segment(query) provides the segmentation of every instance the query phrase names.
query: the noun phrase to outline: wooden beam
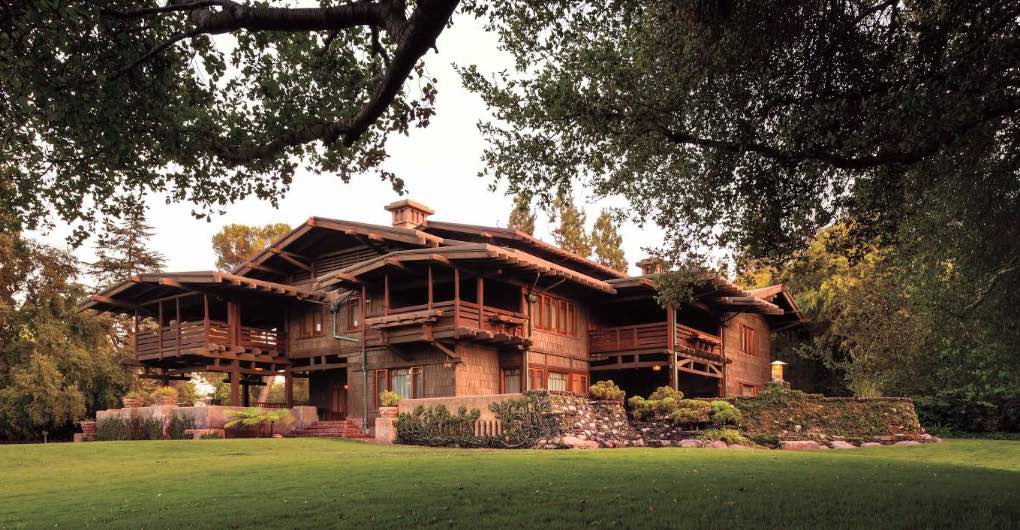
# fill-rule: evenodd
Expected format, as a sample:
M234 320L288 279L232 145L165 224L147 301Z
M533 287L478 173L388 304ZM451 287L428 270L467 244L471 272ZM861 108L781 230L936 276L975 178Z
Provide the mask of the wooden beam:
M288 262L308 272L313 272L312 267L298 259L296 255L276 248L272 248L271 252Z
M449 357L454 361L459 362L463 359L454 351L442 343L438 341L433 341L431 344Z
M90 296L92 300L97 302L112 305L123 308L137 311L140 307L139 305L115 299L104 295L94 294Z

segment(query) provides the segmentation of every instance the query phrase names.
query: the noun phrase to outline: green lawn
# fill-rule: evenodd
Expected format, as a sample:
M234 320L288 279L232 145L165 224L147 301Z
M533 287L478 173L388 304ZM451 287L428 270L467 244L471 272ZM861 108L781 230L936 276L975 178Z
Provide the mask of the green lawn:
M953 440L939 445L817 452L700 450L679 448L552 451L430 449L319 439L263 439L27 445L0 446L0 528L43 527L94 527L165 528L182 526L219 528L324 527L599 527L834 528L857 527L908 528L947 527L990 528L1020 526L1020 441Z

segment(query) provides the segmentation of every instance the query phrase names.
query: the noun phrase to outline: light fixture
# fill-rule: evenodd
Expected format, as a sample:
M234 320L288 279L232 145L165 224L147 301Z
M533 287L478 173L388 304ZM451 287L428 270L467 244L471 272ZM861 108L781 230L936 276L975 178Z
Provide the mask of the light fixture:
M780 360L776 360L771 363L770 362L771 370L772 381L777 382L782 382L785 380L783 378L784 366L788 364Z
M653 365L652 368L653 371L658 372L662 370L662 366L660 365Z

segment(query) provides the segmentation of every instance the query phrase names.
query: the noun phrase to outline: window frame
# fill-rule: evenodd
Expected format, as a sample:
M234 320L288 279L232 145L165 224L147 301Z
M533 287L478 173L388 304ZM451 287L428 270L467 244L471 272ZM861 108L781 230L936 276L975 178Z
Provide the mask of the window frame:
M324 336L323 312L321 307L317 307L304 312L301 316L299 328L299 339L307 339L316 338Z
M571 377L569 372L561 372L559 371L551 370L547 371L546 382L547 390L552 391L558 391L565 392L570 391L570 381ZM560 377L554 378L558 381L563 381L563 388L553 389L551 388L552 384L551 383L554 379L553 375L562 377L562 380Z
M741 324L741 347L744 354L755 356L759 355L757 329L745 324Z
M578 337L578 328L577 324L578 312L576 303L567 299L546 294L539 294L533 306L532 322L535 330L571 337Z
M500 394L515 393L521 393L523 386L523 381L522 377L523 373L522 369L517 367L513 368L500 368L499 391ZM517 382L517 392L509 392L507 388L506 381L508 375L514 375L509 372L516 372Z

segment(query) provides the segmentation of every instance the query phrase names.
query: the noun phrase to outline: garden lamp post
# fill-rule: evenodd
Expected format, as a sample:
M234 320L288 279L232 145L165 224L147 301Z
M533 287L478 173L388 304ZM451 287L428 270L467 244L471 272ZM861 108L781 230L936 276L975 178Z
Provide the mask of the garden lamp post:
M771 372L772 382L784 382L783 373L784 369L783 367L788 364L779 360L777 360L770 363L771 368Z

